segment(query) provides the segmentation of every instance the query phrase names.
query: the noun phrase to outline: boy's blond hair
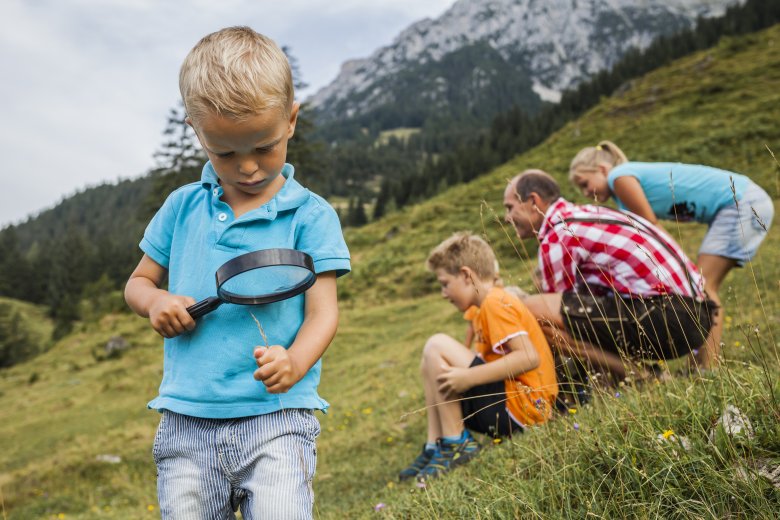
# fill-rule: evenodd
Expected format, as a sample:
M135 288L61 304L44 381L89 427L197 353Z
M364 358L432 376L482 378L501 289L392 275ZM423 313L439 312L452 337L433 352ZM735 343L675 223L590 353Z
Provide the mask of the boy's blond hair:
M605 140L600 142L594 147L592 146L581 149L571 161L569 173L569 180L574 181L579 172L595 171L599 163L605 163L609 164L613 167L629 161L624 153L617 145L610 141Z
M278 109L284 116L289 117L294 101L294 93L291 70L287 57L274 41L248 27L230 27L210 34L201 39L189 53L182 64L179 77L179 84L187 115L196 121L210 114L215 114L241 120L271 109Z
M496 280L498 276L498 264L494 252L488 243L480 237L467 232L459 232L448 238L432 250L427 260L426 265L429 270L434 272L441 269L452 275L459 274L461 267L468 267L482 280Z

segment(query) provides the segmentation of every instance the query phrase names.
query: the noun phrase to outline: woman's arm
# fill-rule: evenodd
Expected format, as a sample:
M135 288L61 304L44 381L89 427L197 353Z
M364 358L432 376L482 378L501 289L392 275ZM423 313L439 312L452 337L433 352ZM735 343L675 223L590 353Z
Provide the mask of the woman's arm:
M614 195L619 199L628 210L644 218L654 224L657 224L658 220L652 209L648 200L637 178L629 175L625 175L615 179L613 190Z

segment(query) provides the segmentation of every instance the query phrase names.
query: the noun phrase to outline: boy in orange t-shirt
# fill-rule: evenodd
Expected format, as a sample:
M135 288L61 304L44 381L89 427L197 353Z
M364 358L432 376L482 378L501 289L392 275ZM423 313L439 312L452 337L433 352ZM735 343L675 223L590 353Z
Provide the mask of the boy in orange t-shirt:
M446 334L436 334L427 341L423 350L421 370L426 401L428 425L427 441L420 455L398 475L401 480L415 477L424 479L437 476L455 466L470 460L481 449L469 430L496 436L508 436L529 426L546 422L551 416L557 394L557 385L552 353L542 331L533 316L521 301L497 285L497 262L491 247L479 237L466 233L457 233L432 250L426 266L435 273L442 288L442 296L458 308L472 324L476 353Z

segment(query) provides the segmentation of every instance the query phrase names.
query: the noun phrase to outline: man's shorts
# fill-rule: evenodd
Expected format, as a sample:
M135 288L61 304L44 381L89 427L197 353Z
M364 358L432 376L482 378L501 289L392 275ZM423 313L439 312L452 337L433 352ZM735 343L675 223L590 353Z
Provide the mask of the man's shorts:
M575 339L587 342L606 351L633 359L666 360L681 357L702 346L712 327L714 312L717 306L711 301L697 302L694 298L671 295L629 298L614 294L599 296L588 293L563 292L560 311L567 331Z
M506 403L505 382L501 381L474 386L462 395L461 405L465 426L470 430L490 435L494 437L507 436L522 430L522 427L513 421L506 409ZM486 362L476 355L470 367L478 366Z

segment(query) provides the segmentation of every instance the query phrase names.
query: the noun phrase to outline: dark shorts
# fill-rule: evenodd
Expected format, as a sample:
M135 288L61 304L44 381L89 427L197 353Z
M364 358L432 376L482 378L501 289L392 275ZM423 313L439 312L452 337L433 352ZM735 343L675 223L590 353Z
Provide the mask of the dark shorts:
M461 405L465 426L470 430L496 437L503 436L508 436L518 431L523 431L521 427L511 419L506 409L506 397L504 380L481 385L470 389L462 395ZM480 357L476 356L469 367L473 367L486 363Z
M606 351L636 359L663 360L679 358L702 346L712 326L714 312L717 307L715 303L709 300L698 302L692 298L670 295L641 298L622 297L616 294L597 296L587 293L563 292L560 312L566 329L575 339L587 342Z

